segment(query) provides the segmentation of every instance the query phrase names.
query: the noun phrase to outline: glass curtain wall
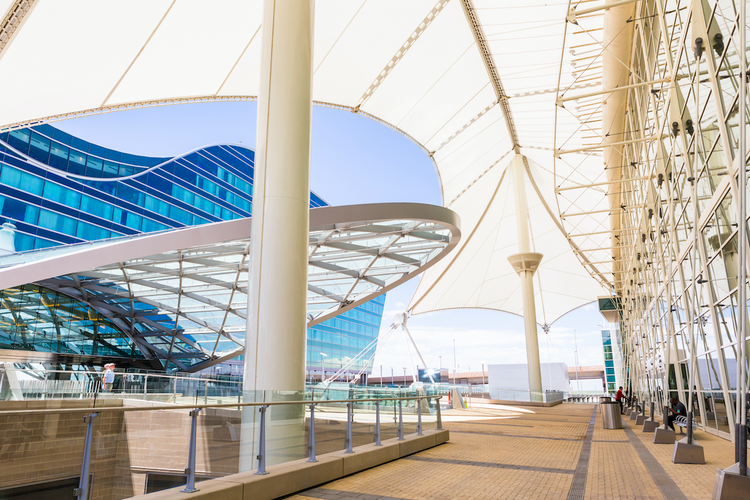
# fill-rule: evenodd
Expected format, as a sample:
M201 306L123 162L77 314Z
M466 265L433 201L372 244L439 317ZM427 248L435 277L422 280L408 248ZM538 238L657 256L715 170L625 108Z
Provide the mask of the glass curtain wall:
M746 57L746 49L738 46L739 2L730 0L661 0L638 3L631 64L631 84L669 78L673 81L627 90L626 141L634 141L623 147L619 246L622 250L621 270L616 287L622 295L622 332L624 373L634 391L646 400L655 399L659 408L668 393L692 405L696 420L705 430L729 437L734 435L737 361L737 290L748 283L738 278L737 261L739 242L737 236L739 224L747 222L747 214L738 214L738 174L745 171L747 153L738 151L740 127L739 112L738 91L742 81L738 71L740 57ZM702 51L696 49L695 38L705 40Z

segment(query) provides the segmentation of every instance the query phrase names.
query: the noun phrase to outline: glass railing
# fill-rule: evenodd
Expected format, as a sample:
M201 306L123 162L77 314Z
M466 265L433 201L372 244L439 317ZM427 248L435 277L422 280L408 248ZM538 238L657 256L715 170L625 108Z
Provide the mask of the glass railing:
M144 403L128 398L100 398L96 400L56 399L28 401L8 401L0 403L0 429L12 431L3 442L4 452L0 456L0 492L9 486L33 499L42 489L48 492L55 488L69 489L66 498L110 498L114 500L177 486L185 491L200 488L200 481L250 470L260 474L274 471L278 464L301 459L315 461L317 456L328 452L353 451L353 447L381 442L442 428L441 409L435 396L398 396L395 390L375 398L366 390L357 392L349 399L312 399L312 390L296 392L268 391L242 394L239 401L205 404L199 399L199 404ZM158 378L149 374L148 389L156 388ZM180 378L167 379L181 388ZM173 385L158 389L165 393Z
M95 401L99 399L135 399L178 404L185 404L239 402L242 394L242 381L192 376L176 376L154 373L142 373L116 372L111 386L105 386L103 382L104 372L86 371L20 369L16 368L12 370L0 371L0 400L78 399Z

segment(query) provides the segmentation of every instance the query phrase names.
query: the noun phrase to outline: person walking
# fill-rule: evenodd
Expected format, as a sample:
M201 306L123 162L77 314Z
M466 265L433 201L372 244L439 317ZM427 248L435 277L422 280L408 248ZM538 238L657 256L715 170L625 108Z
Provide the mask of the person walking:
M103 390L106 392L111 392L113 385L115 376L114 369L115 366L114 363L109 363L104 365L105 371L103 375Z
M624 387L620 386L616 394L615 400L619 403L621 414L623 414L623 398L624 400L623 388Z

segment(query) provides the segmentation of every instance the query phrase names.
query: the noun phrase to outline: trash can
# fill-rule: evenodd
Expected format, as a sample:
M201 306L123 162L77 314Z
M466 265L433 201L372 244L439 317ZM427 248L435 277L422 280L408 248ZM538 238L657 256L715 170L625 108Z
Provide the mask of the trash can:
M608 402L612 400L612 398L607 396L603 396L601 397L600 398L600 402Z
M619 403L615 401L610 401L601 403L601 408L603 419L603 429L621 429L623 428L621 419Z

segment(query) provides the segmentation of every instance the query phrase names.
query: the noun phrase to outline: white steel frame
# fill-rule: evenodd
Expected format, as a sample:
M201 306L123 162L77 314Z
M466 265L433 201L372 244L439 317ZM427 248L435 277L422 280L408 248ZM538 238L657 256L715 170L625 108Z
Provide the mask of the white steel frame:
M621 332L624 352L623 367L617 375L619 384L630 386L644 401L656 400L661 408L670 394L684 402L704 431L735 439L735 423L746 420L737 401L739 383L747 394L747 351L737 337L747 339L746 298L748 241L747 237L746 172L747 95L738 69L746 67L745 35L740 31L740 2L729 0L650 0L633 5L634 33L627 67L630 77L622 93L627 92L623 135L617 138L620 157L618 183L609 193L601 192L602 206L607 195L620 197L621 209L603 209L575 215L598 220L608 227L607 220L614 215L613 237L603 245L604 252L593 247L584 253L594 261L606 261L602 254L612 257L612 290L622 303ZM559 199L569 195L570 182L558 175ZM562 217L569 234L575 235L577 218ZM704 39L703 50L696 53L696 37ZM568 35L566 46L580 42ZM558 145L572 138L557 137ZM602 127L602 139L609 131Z

